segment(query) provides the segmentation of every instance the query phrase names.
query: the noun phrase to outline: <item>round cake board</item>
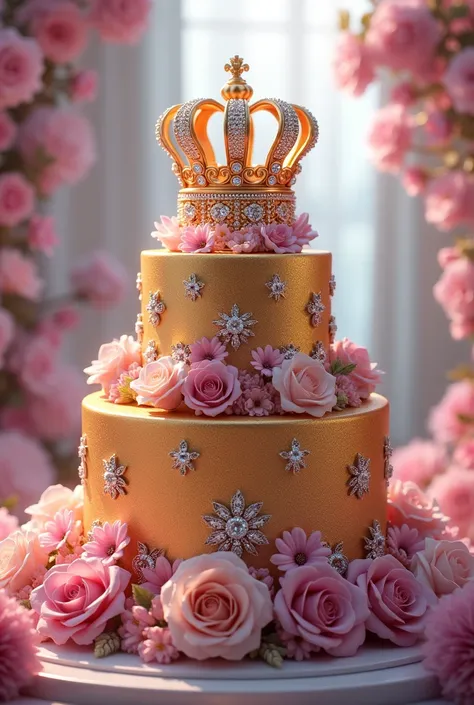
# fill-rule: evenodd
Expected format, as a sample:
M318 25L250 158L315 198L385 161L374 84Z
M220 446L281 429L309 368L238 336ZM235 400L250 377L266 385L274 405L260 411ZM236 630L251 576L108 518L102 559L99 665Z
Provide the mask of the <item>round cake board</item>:
M371 705L402 705L427 703L439 695L439 688L435 677L424 670L420 662L422 656L418 647L396 648L387 645L366 645L355 657L334 659L322 656L303 662L286 661L281 669L274 669L259 661L247 660L235 663L222 660L194 661L181 659L167 666L143 664L137 657L121 653L96 660L88 647L60 646L45 644L39 649L43 668L28 691L29 696L76 705L129 705L133 703L140 705L241 705L246 702L250 705Z

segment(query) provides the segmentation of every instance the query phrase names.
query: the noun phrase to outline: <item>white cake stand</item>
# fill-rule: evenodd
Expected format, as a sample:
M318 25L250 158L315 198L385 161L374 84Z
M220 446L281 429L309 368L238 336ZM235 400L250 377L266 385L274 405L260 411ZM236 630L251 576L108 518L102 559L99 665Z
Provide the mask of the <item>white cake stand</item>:
M439 690L435 677L425 671L420 663L421 655L418 647L402 649L378 644L366 646L353 658L335 659L320 657L301 663L287 661L281 670L273 669L263 663L249 660L233 664L222 660L199 662L184 659L164 667L143 664L135 657L124 654L117 654L101 660L95 659L88 648L42 646L40 652L43 669L27 692L29 696L43 700L79 705L149 705L273 705L406 705L438 703Z

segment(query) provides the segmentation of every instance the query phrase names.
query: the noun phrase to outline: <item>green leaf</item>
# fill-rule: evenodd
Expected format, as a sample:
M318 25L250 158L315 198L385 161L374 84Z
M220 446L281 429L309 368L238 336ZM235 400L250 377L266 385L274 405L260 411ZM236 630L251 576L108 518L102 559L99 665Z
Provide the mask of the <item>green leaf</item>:
M139 585L135 584L132 587L132 591L135 602L138 605L144 607L148 610L151 608L151 604L154 597L153 593L152 593Z
M331 365L330 371L332 375L336 376L337 375L347 375L354 371L357 365L352 363L350 364L344 365L338 357Z

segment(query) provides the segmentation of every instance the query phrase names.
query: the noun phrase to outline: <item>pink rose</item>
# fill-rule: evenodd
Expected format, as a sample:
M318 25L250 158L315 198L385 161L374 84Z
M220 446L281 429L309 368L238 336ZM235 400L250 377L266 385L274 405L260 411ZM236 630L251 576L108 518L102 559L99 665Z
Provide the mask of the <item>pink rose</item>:
M92 365L83 371L89 376L87 384L100 384L104 392L108 394L112 384L116 382L122 373L126 372L133 363L141 364L141 347L139 343L134 340L132 336L122 335L119 340L114 339L111 343L104 344L100 347L97 360L92 361Z
M48 256L52 256L55 248L58 243L58 239L55 228L55 221L53 217L49 216L42 216L35 214L30 219L28 227L28 243L31 249L44 253Z
M217 360L195 363L190 370L183 386L184 401L187 406L195 411L196 415L203 414L207 416L216 416L221 413L235 401L241 395L241 387L238 378L238 369Z
M443 80L446 90L452 100L454 108L459 112L474 115L474 86L472 78L474 71L474 47L469 46L453 56L444 75Z
M399 104L389 104L377 111L368 136L368 142L372 161L379 170L398 173L403 163L406 152L410 149L412 141L412 126L410 117L403 106Z
M15 325L13 317L6 309L0 308L0 370L4 363L4 356L14 337Z
M439 281L435 284L433 291L434 297L442 307L451 322L451 334L456 339L468 337L474 332L474 263L466 257L462 257L450 263L446 266Z
M439 230L448 231L461 224L471 224L474 220L474 182L468 175L460 171L451 171L441 176L431 180L426 190L425 207L425 217L428 222L434 224Z
M17 135L17 128L16 124L7 112L5 111L0 112L0 151L6 151L12 147Z
M436 407L431 410L428 420L428 428L438 443L455 443L468 433L474 416L474 384L469 380L463 380L448 386L444 396Z
M74 519L77 521L83 521L83 510L84 494L82 485L77 485L74 490L58 484L49 486L42 494L37 504L32 505L26 508L25 512L31 516L31 520L34 526L41 530L48 521L53 520L57 512L64 509L68 509L74 511Z
M175 409L180 405L183 397L182 388L186 378L186 370L184 362L175 363L172 357L168 356L146 364L140 371L138 378L130 383L130 387L137 393L137 404L142 405L148 405L167 411Z
M101 37L106 41L130 44L138 42L147 27L151 8L151 0L93 0L89 20L96 27Z
M474 540L474 471L462 468L452 467L446 472L436 478L428 489L429 496L435 498L441 509L450 519L452 524L458 527L460 536L467 536Z
M161 590L164 617L168 624L175 647L190 658L200 660L217 657L229 660L240 660L260 645L261 631L272 619L272 601L267 586L249 575L246 564L232 552L221 552L216 554L198 556L182 562L174 574Z
M115 565L105 566L99 558L78 559L69 564L56 565L47 572L43 584L31 592L30 600L32 608L39 616L37 629L40 634L53 640L55 644L62 645L71 639L78 645L89 645L103 632L108 620L121 614L124 610L125 598L124 592L131 577L129 572Z
M334 69L336 82L339 88L346 91L353 96L359 96L363 94L368 86L375 78L375 68L370 51L366 44L358 37L345 30L340 38L336 49L336 53L334 63Z
M269 224L271 225L262 226L261 233L265 246L268 251L272 251L278 254L301 252L301 246L297 243L295 235L292 228L284 224Z
M96 71L92 70L84 70L79 72L72 78L70 88L70 95L72 102L77 103L88 102L92 102L96 99L98 90L98 75Z
M389 522L399 527L406 523L409 528L416 528L422 537L442 538L445 534L448 520L439 509L437 503L433 501L413 482L403 482L395 480L390 483L388 494L388 518Z
M407 167L402 174L402 183L408 195L413 196L417 196L424 192L428 178L427 172L423 168L414 166L415 167Z
M13 595L31 583L39 571L45 569L48 557L46 550L41 547L37 533L30 530L17 530L4 540L0 542L0 588L4 588L9 595Z
M369 615L367 597L362 590L349 582L327 563L322 563L317 565L299 567L287 572L284 577L280 578L281 588L276 595L274 603L275 614L282 627L287 633L301 638L313 645L316 652L321 649L333 656L353 656L366 638L365 623Z
M335 406L337 399L335 393L336 380L334 376L326 372L322 363L303 353L298 353L290 360L284 360L281 367L273 368L273 385L281 395L281 405L283 410L296 413L307 413L315 417L321 417Z
M161 224L157 222L154 223L156 231L151 233L151 236L160 241L164 247L170 251L179 251L181 243L182 232L179 223L178 219L174 216L170 218L166 216L160 216Z
M7 172L0 175L0 225L10 227L16 226L29 217L33 210L35 199L35 192L33 187L20 173L14 172Z
M97 309L106 309L118 304L124 296L128 279L127 273L123 265L110 254L104 251L97 251L79 260L71 270L71 282L76 295L81 299L85 300Z
M87 44L87 27L80 10L77 5L69 0L65 0L59 4L52 4L49 11L43 12L32 22L33 33L46 58L57 64L64 64L74 61L84 50Z
M413 559L411 569L419 583L426 586L435 593L437 597L451 593L459 587L463 587L468 581L474 580L474 557L463 542L449 540L437 541L427 537L425 544L425 549L417 553Z
M73 365L58 365L52 377L48 382L48 395L45 388L43 395L38 396L34 395L28 397L27 401L29 416L32 426L32 432L40 438L47 441L67 440L79 434L81 421L81 404L85 391L85 386L82 376Z
M430 606L436 600L430 587L417 581L413 574L391 555L385 555L374 560L364 559L356 559L349 564L347 579L359 587L365 594L369 603L370 615L366 623L367 630L374 633L382 639L387 639L398 646L405 647L412 646L422 638Z
M430 482L434 476L444 471L447 460L445 451L443 447L431 441L425 440L419 438L415 438L406 446L395 449L392 458L392 464L394 469L393 478L405 482L410 480L422 488Z
M474 438L468 438L465 440L460 442L455 448L453 456L453 460L456 465L467 469L474 470Z
M382 372L376 369L378 363L371 363L367 349L354 343L347 338L342 339L344 340L334 342L330 347L329 354L329 358L331 363L335 362L339 359L343 366L355 365L354 369L349 375L350 379L356 384L358 392L362 398L368 398L380 382Z
M51 394L51 383L53 380L57 365L57 351L54 345L44 336L37 336L30 339L28 343L25 347L20 362L19 377L22 385L27 391L40 396Z
M22 103L29 103L33 97L42 87L43 59L41 51L35 40L21 36L16 29L10 29L1 28L0 33L0 109L15 107Z

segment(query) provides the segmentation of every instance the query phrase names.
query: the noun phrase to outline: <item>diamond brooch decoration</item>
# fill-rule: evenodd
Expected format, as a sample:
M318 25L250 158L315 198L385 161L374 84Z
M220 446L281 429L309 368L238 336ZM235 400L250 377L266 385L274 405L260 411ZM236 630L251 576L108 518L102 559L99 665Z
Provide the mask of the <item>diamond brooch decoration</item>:
M161 297L160 290L155 292L150 292L149 299L146 309L149 314L149 322L155 327L159 325L161 321L161 316L166 309L166 307Z
M88 447L87 444L87 437L84 433L80 438L80 442L78 448L78 456L80 461L78 469L78 475L82 485L84 486L87 475L87 468L86 459Z
M279 301L281 297L285 298L285 294L287 283L281 280L281 278L278 274L274 274L270 281L266 282L265 286L270 290L269 298L273 298L275 301Z
M238 305L234 304L231 309L230 314L222 313L219 314L219 319L212 322L221 329L217 335L226 343L230 343L235 351L243 344L247 342L249 337L253 337L255 335L251 328L258 322L252 319L252 313L245 313L241 314Z
M264 208L260 205L256 203L252 203L244 208L244 213L249 220L255 223L260 222L264 215Z
M205 541L205 545L216 546L218 551L231 551L241 558L244 550L253 555L259 555L255 546L268 544L268 540L260 530L270 519L272 515L259 515L263 502L254 503L247 506L242 492L238 489L231 499L230 508L217 502L212 502L215 515L203 515L203 520L213 531Z
M313 346L310 353L310 357L323 363L325 362L327 357L325 349L322 341L317 341Z
M390 481L393 474L393 467L390 461L393 453L393 449L391 445L389 436L384 436L384 446L383 450L384 458L384 475L387 485L388 485Z
M202 281L198 280L196 273L192 273L187 280L183 280L183 284L185 289L185 297L190 299L191 301L195 301L202 296L201 292L205 285Z
M337 333L337 326L335 316L331 315L329 321L329 341L331 345L335 342L335 338Z
M138 297L141 302L142 299L142 291L143 287L142 282L142 277L141 272L137 272L136 284L136 288L138 292Z
M288 345L280 347L280 352L284 355L284 359L287 360L291 360L296 354L300 352L300 347L294 346L292 343Z
M355 460L354 464L348 466L348 470L351 476L348 482L350 496L355 495L359 499L369 492L370 479L371 475L370 470L370 459L364 457L362 454L358 453Z
M322 314L326 308L322 302L321 293L316 293L312 292L309 302L306 306L306 310L310 316L310 321L312 326L314 327L318 326L321 322L322 318Z
M137 575L139 583L145 582L145 577L143 574L143 569L148 569L153 570L155 567L157 559L164 554L163 549L154 549L150 551L147 545L139 541L137 544L138 554L132 559L132 565L133 569Z
M384 535L382 532L380 524L377 520L374 520L372 525L369 529L370 537L364 537L366 557L370 559L374 559L385 555L386 540Z
M287 460L286 470L295 474L299 473L302 469L306 467L305 457L310 454L310 451L301 449L300 444L295 437L291 443L291 449L288 451L282 451L278 454L284 459Z
M226 205L222 203L215 203L210 210L210 215L214 221L220 223L224 222L227 217L230 213L230 208Z
M331 554L328 558L328 563L339 573L344 576L348 568L349 564L349 560L345 555L343 551L343 542L341 542L332 547L326 544L331 550Z
M112 499L116 499L118 495L126 495L126 482L123 476L127 468L124 466L118 464L116 455L114 453L108 460L104 459L103 462L104 471L103 475L104 483L104 494L109 494Z
M190 471L196 470L192 462L200 457L200 452L189 450L187 442L183 439L179 445L178 449L172 451L168 454L173 458L173 469L178 469L181 475L185 476Z
M137 319L135 325L135 330L136 338L138 343L142 344L144 336L144 329L142 315L141 313L137 314Z
M143 355L145 362L148 363L152 362L158 359L158 351L156 341L150 340L148 343Z
M335 293L336 289L336 279L334 274L331 274L329 281L329 293L331 297L333 297Z
M171 345L171 356L174 362L178 363L182 362L187 365L190 364L191 349L190 346L182 342L180 342L175 345Z

